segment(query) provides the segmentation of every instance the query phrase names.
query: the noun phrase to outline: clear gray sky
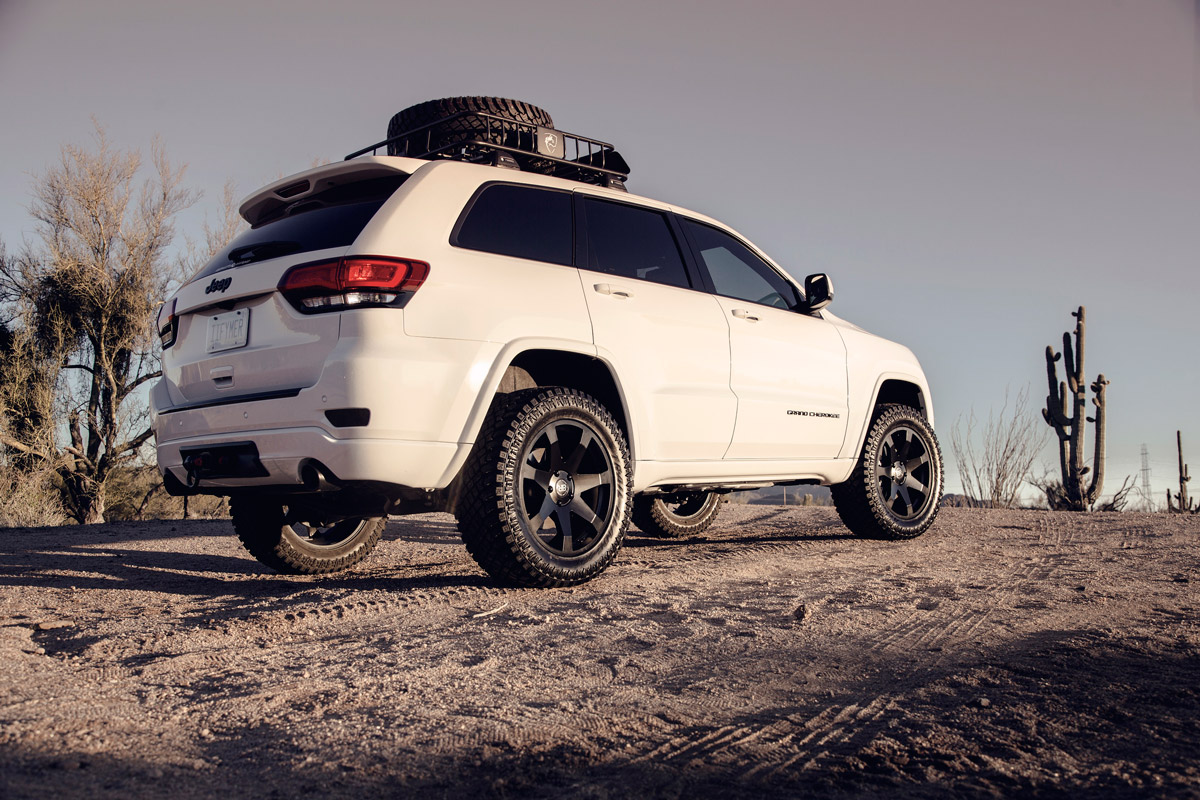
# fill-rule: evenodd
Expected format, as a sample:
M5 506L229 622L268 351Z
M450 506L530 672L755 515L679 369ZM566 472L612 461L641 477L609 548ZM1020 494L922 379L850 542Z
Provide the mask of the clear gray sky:
M157 132L206 198L180 225L195 230L205 210L215 213L222 184L232 177L242 191L383 138L391 113L422 100L462 93L523 98L550 110L559 128L614 142L632 164L631 190L714 215L742 231L797 276L826 270L838 289L833 311L863 327L913 347L930 377L944 450L956 417L999 407L1006 390L1029 385L1038 403L1045 394L1043 350L1073 324L1069 311L1085 303L1089 316L1087 372L1109 376L1109 491L1140 468L1140 445L1149 446L1155 499L1175 482L1174 431L1180 427L1193 472L1200 468L1200 320L1200 69L1195 0L814 0L721 2L449 0L439 2L160 0L0 0L0 238L14 251L28 231L29 178L55 159L62 143L88 144L94 114L118 146L145 148Z

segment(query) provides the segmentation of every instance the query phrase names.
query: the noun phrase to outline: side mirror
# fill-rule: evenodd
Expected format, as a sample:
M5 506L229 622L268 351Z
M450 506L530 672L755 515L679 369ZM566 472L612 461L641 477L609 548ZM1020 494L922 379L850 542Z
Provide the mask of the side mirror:
M832 302L834 295L834 291L831 279L824 273L818 273L807 276L804 282L804 289L806 298L805 309L810 312L820 310Z

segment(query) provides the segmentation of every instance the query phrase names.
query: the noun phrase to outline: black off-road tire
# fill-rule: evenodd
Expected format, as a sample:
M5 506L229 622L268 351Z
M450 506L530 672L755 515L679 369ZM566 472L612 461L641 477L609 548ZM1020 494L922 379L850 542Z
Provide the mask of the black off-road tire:
M677 495L640 495L634 498L632 520L642 532L650 537L674 539L698 534L710 528L715 521L725 501L724 495L711 492L694 492Z
M932 524L939 510L944 478L942 456L934 431L922 415L913 407L890 404L879 407L870 427L859 460L847 481L831 487L834 504L842 520L852 533L862 538L893 540L911 539L923 534Z
M613 562L623 542L631 507L632 469L623 432L606 408L591 396L572 389L551 387L519 391L496 398L462 473L462 492L456 508L459 530L470 554L485 571L502 584L538 587L577 585L596 577Z
M230 511L236 533L246 550L263 564L280 573L316 575L342 571L363 560L376 547L386 523L386 518L351 518L320 529L300 523L287 524L287 505L277 498L246 496L236 496L230 499Z
M538 107L521 101L497 97L465 96L431 100L409 107L395 114L389 122L387 135L389 139L400 134L463 112L481 112L536 126L553 127L553 121L548 112ZM487 133L486 121L469 114L462 117L431 128L428 140L423 133L413 140L413 146L424 147L427 142L431 150L453 143L484 137ZM536 149L534 137L525 133L515 134L511 132L506 137L493 136L493 143L528 150ZM403 155L404 141L388 144L388 155Z

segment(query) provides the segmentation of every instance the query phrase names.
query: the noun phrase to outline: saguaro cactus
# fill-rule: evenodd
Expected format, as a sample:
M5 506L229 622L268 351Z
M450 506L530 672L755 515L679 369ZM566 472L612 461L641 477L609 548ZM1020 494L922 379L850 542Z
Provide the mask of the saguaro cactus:
M1177 442L1179 473L1179 491L1175 496L1175 502L1172 504L1171 491L1167 489L1167 501L1168 511L1172 513L1190 513L1194 514L1200 512L1195 500L1189 499L1187 488L1187 483L1191 480L1188 471L1188 466L1183 461L1181 437L1181 432L1177 430Z
M1091 385L1096 416L1088 418L1085 414L1087 394L1084 365L1085 331L1085 308L1081 306L1072 315L1077 319L1074 348L1070 332L1063 334L1063 354L1056 353L1051 345L1046 347L1046 357L1049 391L1046 408L1042 412L1044 418L1058 436L1062 487L1061 505L1070 510L1083 511L1091 507L1099 497L1103 486L1105 459L1105 388L1109 383L1101 373ZM1089 421L1095 424L1093 463L1091 468L1085 465L1084 446L1086 425ZM1064 361L1065 381L1057 381L1056 365L1060 358ZM1091 482L1085 488L1084 479L1091 471Z

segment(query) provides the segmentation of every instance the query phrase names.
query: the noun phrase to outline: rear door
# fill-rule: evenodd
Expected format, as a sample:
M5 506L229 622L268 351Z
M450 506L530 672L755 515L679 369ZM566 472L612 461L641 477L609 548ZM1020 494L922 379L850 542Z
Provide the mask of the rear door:
M659 210L576 193L579 267L598 352L615 364L638 427L638 460L719 460L729 446L737 404L730 389L729 329L717 300L697 285L698 277L690 275L681 252L681 233L671 217Z

